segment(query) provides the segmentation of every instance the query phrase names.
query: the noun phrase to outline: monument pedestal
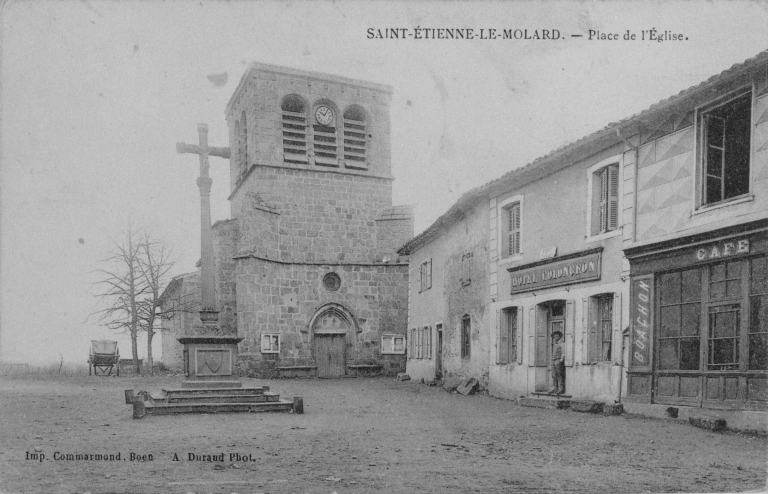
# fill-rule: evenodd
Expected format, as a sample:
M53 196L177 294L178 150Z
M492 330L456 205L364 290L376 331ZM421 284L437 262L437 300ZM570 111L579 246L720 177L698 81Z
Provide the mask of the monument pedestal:
M184 345L183 354L183 365L186 379L181 385L185 388L223 388L242 387L238 380L237 359L237 345L244 338L235 336L196 335L179 337L178 341Z

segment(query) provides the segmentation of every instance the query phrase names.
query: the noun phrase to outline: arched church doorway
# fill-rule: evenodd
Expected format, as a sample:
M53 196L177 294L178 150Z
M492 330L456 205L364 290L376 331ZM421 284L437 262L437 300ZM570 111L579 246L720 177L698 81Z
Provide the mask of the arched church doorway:
M338 304L329 304L318 309L310 322L310 326L313 345L313 355L317 366L318 378L338 378L346 374L347 344L348 339L352 342L355 336L355 322L353 317L346 308Z

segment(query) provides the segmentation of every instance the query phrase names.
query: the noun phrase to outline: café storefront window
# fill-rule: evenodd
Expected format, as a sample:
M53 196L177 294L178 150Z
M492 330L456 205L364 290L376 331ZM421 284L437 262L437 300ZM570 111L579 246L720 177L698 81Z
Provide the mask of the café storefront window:
M633 270L631 287L630 368L628 374L628 398L632 401L724 408L766 409L768 404L768 272L768 240L764 234L738 237L691 248L677 248L651 256L628 256Z

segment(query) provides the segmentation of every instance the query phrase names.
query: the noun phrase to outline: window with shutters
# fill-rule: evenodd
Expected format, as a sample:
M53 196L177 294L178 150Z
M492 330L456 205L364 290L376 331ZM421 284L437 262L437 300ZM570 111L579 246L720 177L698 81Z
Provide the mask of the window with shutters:
M717 204L734 199L749 193L752 90L751 89L731 95L722 100L699 111L698 119L700 143L699 148L701 160L700 167L701 186L699 194L699 205L706 206Z
M469 315L465 315L462 319L461 324L461 358L469 358L471 351L471 320Z
M366 112L361 108L357 106L351 106L343 112L343 146L345 165L346 168L362 169L367 169L367 136L368 134Z
M600 169L594 173L592 177L591 214L591 236L602 234L617 230L619 225L619 168L618 164L611 164Z
M498 245L500 262L521 259L523 251L522 247L523 235L523 196L513 196L501 202L498 207L498 221L499 243Z
M606 293L590 297L589 318L590 316L590 328L587 344L588 358L588 362L609 361L613 358L613 350L612 345L615 320L614 309L620 309L614 307L615 293Z
M289 95L284 98L281 106L282 112L282 131L283 153L284 161L289 163L304 164L308 164L307 141L307 105L301 97L297 95Z
M431 257L429 260L423 261L420 265L419 271L420 287L419 291L422 292L427 290L432 287L432 262Z
M518 360L518 338L520 329L518 307L503 308L500 313L498 351L498 364L504 364L513 363Z

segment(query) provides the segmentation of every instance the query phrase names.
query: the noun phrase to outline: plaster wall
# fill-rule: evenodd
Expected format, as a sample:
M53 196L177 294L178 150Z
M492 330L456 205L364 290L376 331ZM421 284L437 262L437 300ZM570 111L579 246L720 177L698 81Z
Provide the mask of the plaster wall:
M409 359L407 366L408 372L412 379L435 379L435 356L437 352L437 337L436 325L441 322L443 328L442 355L443 376L476 377L483 387L487 385L489 342L488 327L488 229L488 211L484 204L480 203L465 213L464 218L453 223L441 236L411 254L411 267L410 314L409 327L432 326L432 359ZM419 267L423 261L432 258L432 288L419 294ZM462 320L465 315L469 315L471 323L470 344L470 356L461 357L461 332Z

